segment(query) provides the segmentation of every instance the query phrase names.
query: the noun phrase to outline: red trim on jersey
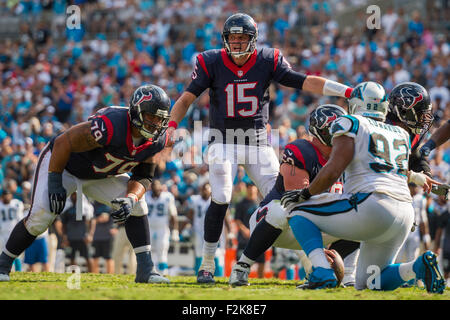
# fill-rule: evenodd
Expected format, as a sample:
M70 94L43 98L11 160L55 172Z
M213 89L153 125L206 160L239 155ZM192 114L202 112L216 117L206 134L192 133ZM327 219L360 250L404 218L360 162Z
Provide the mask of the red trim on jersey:
M113 132L114 132L113 126L109 118L108 119L105 115L101 115L100 118L105 122L107 130L107 140L106 145L109 145L111 140L113 136Z
M420 135L416 134L411 144L411 148L413 148L418 142L420 138Z
M345 94L344 94L346 98L349 98L350 97L353 90L353 88L350 88L350 87L346 89Z
M134 156L136 153L140 152L145 149L149 146L153 144L153 141L151 140L147 140L147 142L137 147L135 147L133 141L132 142L131 128L130 119L128 115L127 116L127 133L126 142L130 155Z
M237 66L230 58L226 52L225 49L222 49L221 52L222 59L226 67L231 70L234 74L240 78L246 74L254 65L256 63L257 53L256 48L250 57L245 64L241 67Z
M305 170L306 170L306 166L304 158L301 152L298 147L292 144L290 144L285 147L286 149L290 149L294 154L298 160L302 163Z
M312 144L311 144L315 150L320 164L324 167L327 162L327 161L322 155L318 148Z
M279 54L279 49L274 49L274 71L276 70L278 62Z
M208 71L206 67L206 64L204 59L202 55L200 54L196 56L198 57L197 58L201 66L204 70L208 77L210 77Z

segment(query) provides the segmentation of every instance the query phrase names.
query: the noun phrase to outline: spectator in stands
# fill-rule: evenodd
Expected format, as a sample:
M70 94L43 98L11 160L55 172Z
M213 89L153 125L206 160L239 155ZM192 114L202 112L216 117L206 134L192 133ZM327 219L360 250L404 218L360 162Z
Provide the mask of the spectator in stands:
M69 256L71 265L78 265L76 258L76 253L78 252L80 256L84 258L85 260L88 272L93 272L93 266L90 251L90 244L92 243L95 230L96 222L94 218L94 209L92 205L84 195L83 196L81 208L82 212L78 214L76 206L77 194L73 193L68 200L64 211L60 215L63 228L63 242L65 247L69 249L68 258ZM82 217L77 217L79 215Z
M93 257L93 273L99 273L99 258L103 258L105 262L106 269L106 273L110 274L114 274L114 262L112 258L112 253L114 236L117 234L117 229L114 225L113 221L110 216L110 208L104 204L95 203L94 206L95 211L96 227L93 239L92 245L95 251Z

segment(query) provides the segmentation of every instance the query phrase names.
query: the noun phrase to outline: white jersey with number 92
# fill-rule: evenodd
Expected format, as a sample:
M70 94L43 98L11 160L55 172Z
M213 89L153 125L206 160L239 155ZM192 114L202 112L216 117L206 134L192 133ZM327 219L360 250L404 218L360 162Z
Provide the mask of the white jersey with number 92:
M410 149L410 139L408 133L402 128L361 116L357 115L353 116L348 115L340 117L334 121L331 127L331 132L333 137L345 135L353 138L355 143L354 158L345 170L344 177L344 189L346 193L355 193L360 192L364 193L377 192L384 193L398 200L412 202L407 182L408 161Z

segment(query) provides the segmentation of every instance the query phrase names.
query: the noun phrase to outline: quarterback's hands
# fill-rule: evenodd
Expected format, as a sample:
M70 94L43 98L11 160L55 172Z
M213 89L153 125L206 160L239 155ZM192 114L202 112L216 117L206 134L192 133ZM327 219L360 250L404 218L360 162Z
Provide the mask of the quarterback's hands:
M305 189L298 189L287 191L286 191L281 199L281 203L282 207L283 207L289 211L296 205L301 203L309 199L311 196L308 189L304 188Z
M124 223L129 216L130 216L135 205L138 201L137 197L129 196L122 198L117 198L111 201L111 204L118 209L110 214L112 218L115 223L120 224Z
M64 209L67 196L66 191L62 183L62 173L54 172L48 172L48 191L50 211L55 214L60 214Z

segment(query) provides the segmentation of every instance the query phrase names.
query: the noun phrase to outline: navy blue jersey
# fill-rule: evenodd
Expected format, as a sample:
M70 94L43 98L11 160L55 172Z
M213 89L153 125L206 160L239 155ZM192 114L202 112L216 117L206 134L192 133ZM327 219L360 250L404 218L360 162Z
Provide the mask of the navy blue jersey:
M75 176L81 179L101 179L110 176L129 172L140 163L143 162L163 149L166 142L166 135L161 136L158 140L153 142L149 140L143 144L136 147L133 142L131 134L131 125L128 114L128 108L122 107L108 107L100 110L95 114L89 118L91 125L91 132L97 142L103 146L86 152L76 153L71 153L70 157L65 169ZM54 138L50 144L51 149L53 148Z
M310 183L315 177L321 168L325 165L327 161L316 147L309 141L302 139L298 139L285 146L282 159L281 164L286 163L294 166L297 168L302 169L308 172ZM283 175L279 174L273 188L263 200L260 204L261 208L273 200L280 200L285 191Z
M195 68L192 74L192 81L186 91L198 96L205 90L209 88L210 104L209 116L210 128L220 130L221 134L226 134L226 129L256 129L256 136L265 136L269 113L269 86L272 80L284 85L301 89L306 76L294 72L289 64L278 49L270 48L262 48L254 51L246 63L240 67L233 62L224 49L217 49L205 51L197 56Z
M405 129L408 133L410 137L411 149L414 149L418 147L418 145L420 138L420 136L421 135L412 133L410 129L409 128L405 128ZM400 126L400 122L401 123L398 119L397 121L388 117L387 116L385 123L397 126Z

